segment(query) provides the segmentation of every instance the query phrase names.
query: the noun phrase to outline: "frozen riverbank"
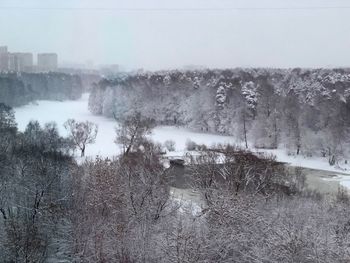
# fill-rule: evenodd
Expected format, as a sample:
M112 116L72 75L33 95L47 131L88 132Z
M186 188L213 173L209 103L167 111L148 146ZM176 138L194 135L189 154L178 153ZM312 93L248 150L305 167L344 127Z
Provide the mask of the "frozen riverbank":
M99 125L99 130L95 144L87 146L86 155L92 157L97 155L105 157L110 157L120 153L120 149L114 142L116 134L115 132L116 122L112 119L108 119L102 116L97 116L90 113L87 106L88 102L88 94L84 94L81 99L74 101L41 101L21 107L15 109L16 120L18 123L19 130L23 131L30 120L37 120L41 124L54 121L58 126L60 134L64 136L67 134L62 124L68 119L72 118L79 121L84 121L88 120ZM218 135L199 133L193 132L187 129L168 126L155 127L151 137L155 142L163 143L167 140L172 140L176 142L176 151L184 151L186 142L189 138L199 144L205 144L209 146L215 143L236 143L232 137Z
M16 118L19 130L23 131L30 120L37 120L42 124L52 121L57 123L60 132L64 137L66 134L63 124L67 119L72 118L81 121L89 120L99 125L99 132L97 136L96 143L87 147L86 152L87 156L94 157L98 155L104 157L110 157L120 153L120 147L114 143L115 137L115 121L101 116L96 116L90 113L87 106L88 100L88 94L84 94L81 99L74 101L41 101L21 107L15 109ZM209 146L216 143L238 143L233 137L195 132L182 128L167 126L162 126L154 129L153 133L151 136L154 141L162 143L167 140L172 140L176 142L176 155L184 154L186 142L189 139L199 144L205 144ZM324 179L330 181L337 182L342 185L350 188L350 177L349 166L347 170L341 171L333 167L329 166L326 160L319 158L306 159L301 156L288 156L285 151L280 150L263 150L263 152L270 153L276 155L278 160L284 162L288 163L292 166L297 166L324 171L334 176Z

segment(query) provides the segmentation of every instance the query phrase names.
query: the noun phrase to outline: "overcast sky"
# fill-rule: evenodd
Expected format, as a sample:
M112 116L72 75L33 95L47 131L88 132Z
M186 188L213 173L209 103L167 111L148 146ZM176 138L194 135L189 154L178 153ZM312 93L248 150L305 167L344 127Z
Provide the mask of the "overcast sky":
M50 52L58 52L60 62L85 63L90 59L96 64L119 64L129 68L143 67L149 69L173 68L188 65L199 65L224 68L229 67L327 67L350 66L350 0L188 0L112 0L41 0L0 0L0 45L7 45L11 51Z

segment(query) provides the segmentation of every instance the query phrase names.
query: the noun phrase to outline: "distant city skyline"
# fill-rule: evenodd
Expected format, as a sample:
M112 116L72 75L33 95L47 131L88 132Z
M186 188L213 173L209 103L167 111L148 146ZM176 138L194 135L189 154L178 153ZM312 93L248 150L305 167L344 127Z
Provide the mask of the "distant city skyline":
M14 50L37 53L44 52L58 52L61 65L100 65L117 64L129 69L143 68L148 69L163 69L181 67L188 65L197 65L222 68L237 67L350 67L350 55L348 51L350 44L350 4L344 0L311 0L307 1L297 0L220 0L191 0L187 1L153 0L146 1L136 0L103 0L99 1L85 0L42 1L38 0L3 0L0 4L0 32L2 44L10 46Z
M36 61L34 61L34 56L32 52L24 52L16 50L17 51L10 50L8 46L4 45L0 47L0 71L5 71L28 72L33 72L52 71L56 71L58 68L58 55L55 53L38 53Z
M0 45L0 72L27 72L31 73L48 72L63 72L67 73L82 72L82 71L87 72L105 74L114 74L124 70L119 64L94 65L93 61L87 61L86 64L73 63L71 64L64 62L60 64L58 59L59 55L53 52L47 53L37 53L35 57L33 52L26 52L10 50L9 46Z

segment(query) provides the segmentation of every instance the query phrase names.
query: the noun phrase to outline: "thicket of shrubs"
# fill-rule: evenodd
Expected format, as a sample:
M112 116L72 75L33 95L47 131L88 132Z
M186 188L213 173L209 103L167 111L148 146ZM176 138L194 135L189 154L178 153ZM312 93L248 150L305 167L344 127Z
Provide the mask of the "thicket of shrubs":
M48 124L42 128L37 122L31 122L23 133L17 130L13 112L10 107L0 104L0 232L0 254L3 262L200 262L346 262L350 260L350 200L345 190L331 197L308 191L305 185L305 178L298 168L294 173L270 156L257 156L249 152L229 145L197 150L197 154L190 156L187 168L190 189L173 189L175 179L171 169L164 168L159 146L147 140L146 135L153 125L138 115L122 123L118 130L116 142L123 144L123 155L111 159L88 159L79 165L72 156L72 144L66 139L60 137L54 124ZM175 195L180 190L184 195Z

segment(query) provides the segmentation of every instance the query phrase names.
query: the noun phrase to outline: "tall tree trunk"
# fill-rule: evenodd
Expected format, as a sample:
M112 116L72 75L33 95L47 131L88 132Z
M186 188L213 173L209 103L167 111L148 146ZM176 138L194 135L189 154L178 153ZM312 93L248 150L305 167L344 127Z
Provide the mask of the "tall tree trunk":
M278 136L277 123L276 116L274 119L274 143L273 147L276 149L277 149L278 143Z
M85 145L84 145L81 150L81 157L84 157L85 155Z
M246 115L244 111L243 120L244 135L245 145L246 149L248 149L247 137L246 122Z

